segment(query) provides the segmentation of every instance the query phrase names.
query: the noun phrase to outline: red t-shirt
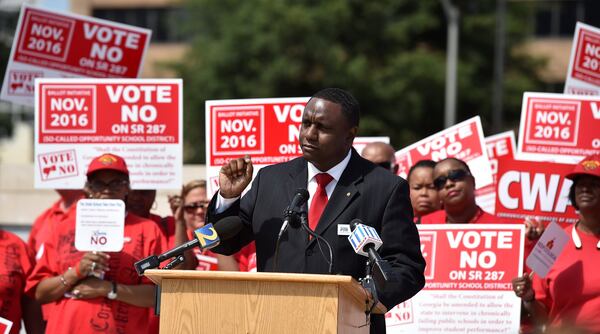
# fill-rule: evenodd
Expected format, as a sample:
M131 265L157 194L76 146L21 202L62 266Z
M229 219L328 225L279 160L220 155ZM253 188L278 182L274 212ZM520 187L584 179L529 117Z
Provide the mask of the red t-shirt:
M550 326L559 326L563 324L575 324L594 333L600 333L600 250L596 246L600 240L600 235L587 234L578 229L578 234L582 242L582 248L577 250L571 238L544 279L534 274L533 283L536 299L546 305L548 312ZM573 226L569 226L564 230L570 237Z
M167 245L169 249L175 247L174 240L175 232L175 220L173 216L161 217L151 213L149 218L157 224L161 230L166 239Z
M24 292L25 284L28 275L30 274L34 264L34 256L23 241L17 236L9 232L0 229L0 317L8 320L12 322L10 334L16 334L20 332L22 311L21 300Z
M62 199L60 199L36 218L30 231L27 243L28 247L35 253L37 254L46 237L56 224L66 219L69 215L69 214L76 205L75 202L68 210L64 211L61 209Z
M193 250L195 256L198 262L198 264L195 270L210 271L217 271L219 267L218 266L218 259L215 254L209 250L205 250L198 248L200 247L195 247ZM194 238L193 231L188 230L188 239L191 240Z
M239 251L236 255L236 259L239 265L239 271L246 272L256 272L257 270L256 253L255 242L252 242L246 246Z
M442 209L421 217L421 224L445 224L447 215L446 216L446 211ZM478 216L476 216L474 220L469 223L476 224L496 224L503 223L497 217L484 211L480 209L482 213Z
M46 333L128 333L147 332L149 325L149 313L148 308L139 307L103 297L95 299L81 300L66 298L62 298L54 302L54 308L48 319ZM147 256L160 253L166 249L165 239L157 225L153 221L141 218L130 213L126 215L124 230L125 242L121 252L110 253L109 269L106 273L104 279L127 285L152 284L147 278L138 276L132 264L137 261ZM27 281L26 290L28 294L33 295L38 284L44 279L62 274L70 267L75 267L84 254L76 250L74 246L75 226L75 217L63 221L46 241L44 251Z

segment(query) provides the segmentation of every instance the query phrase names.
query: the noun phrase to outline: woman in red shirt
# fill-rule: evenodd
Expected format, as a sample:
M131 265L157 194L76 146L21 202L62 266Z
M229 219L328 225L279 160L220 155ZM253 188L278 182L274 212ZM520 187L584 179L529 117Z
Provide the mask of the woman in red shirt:
M452 158L447 158L436 163L433 172L433 185L437 189L439 198L444 208L422 217L421 224L467 223L492 224L499 223L495 216L484 211L475 203L475 179L466 163L460 159Z
M42 303L54 303L54 307L48 318L46 333L119 333L148 332L149 314L148 308L154 305L155 287L147 278L138 276L133 265L137 260L153 254L159 254L166 248L165 239L157 225L152 221L127 212L124 227L124 245L121 251L108 254L100 252L79 252L74 246L76 209L68 218L59 224L46 241L43 253L27 282L27 292ZM129 173L123 158L110 154L105 154L92 160L87 171L87 181L84 189L90 199L119 199L125 202L129 189Z
M441 203L438 195L438 191L433 184L433 170L435 166L435 162L431 160L420 160L410 168L407 176L407 180L410 188L410 196L411 202L414 212L414 222L418 224L421 223L421 218L426 215L436 211L440 209Z
M592 333L600 333L600 179L600 155L594 155L586 158L577 164L573 172L565 177L574 181L569 194L569 198L579 213L579 219L577 223L567 227L565 231L571 238L545 278L541 278L536 275L532 279L529 274L513 280L513 289L517 296L521 298L525 309L529 311L538 323L552 328L559 327L570 327L574 325Z
M183 186L181 194L182 204L175 214L176 220L184 220L187 227L189 239L193 238L193 231L205 225L206 210L209 203L206 190L206 180L194 180ZM226 256L214 253L208 250L202 250L195 247L194 253L198 262L196 270L218 270L235 271L239 270L239 266L236 260L233 256Z

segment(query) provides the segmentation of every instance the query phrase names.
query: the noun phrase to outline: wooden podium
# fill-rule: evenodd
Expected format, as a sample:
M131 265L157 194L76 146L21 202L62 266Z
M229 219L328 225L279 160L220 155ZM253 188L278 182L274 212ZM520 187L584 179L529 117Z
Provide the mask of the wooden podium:
M160 306L160 333L167 333L304 333L314 334L327 333L369 333L369 326L363 326L366 322L365 311L368 294L351 276L300 274L173 270L146 270L145 275L161 287ZM372 313L383 313L387 310L379 303Z

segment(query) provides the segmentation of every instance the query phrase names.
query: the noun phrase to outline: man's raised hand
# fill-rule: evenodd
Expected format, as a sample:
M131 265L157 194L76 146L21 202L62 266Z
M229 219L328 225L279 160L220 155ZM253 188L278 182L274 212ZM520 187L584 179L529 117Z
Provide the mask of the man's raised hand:
M219 173L220 194L225 198L232 198L241 196L242 192L248 185L251 182L253 173L253 167L249 154L244 157L232 160L222 166Z

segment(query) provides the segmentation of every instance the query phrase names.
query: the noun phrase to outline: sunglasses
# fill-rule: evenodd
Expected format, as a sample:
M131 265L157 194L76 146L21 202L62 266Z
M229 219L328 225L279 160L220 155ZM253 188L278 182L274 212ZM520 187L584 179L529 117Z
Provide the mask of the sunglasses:
M436 178L433 182L434 187L438 190L441 190L445 185L448 179L449 181L455 182L464 180L467 177L472 175L467 171L462 169L455 169L457 170L452 170L448 172L447 176L440 176Z
M89 183L89 185L90 189L95 192L101 192L107 189L114 192L117 191L124 189L125 187L129 185L129 181L125 180L114 180L108 183L98 180L94 180Z
M192 214L190 213L195 213L198 208L206 209L208 207L209 203L208 201L202 201L198 202L195 202L184 205L183 207L185 211L186 212Z

